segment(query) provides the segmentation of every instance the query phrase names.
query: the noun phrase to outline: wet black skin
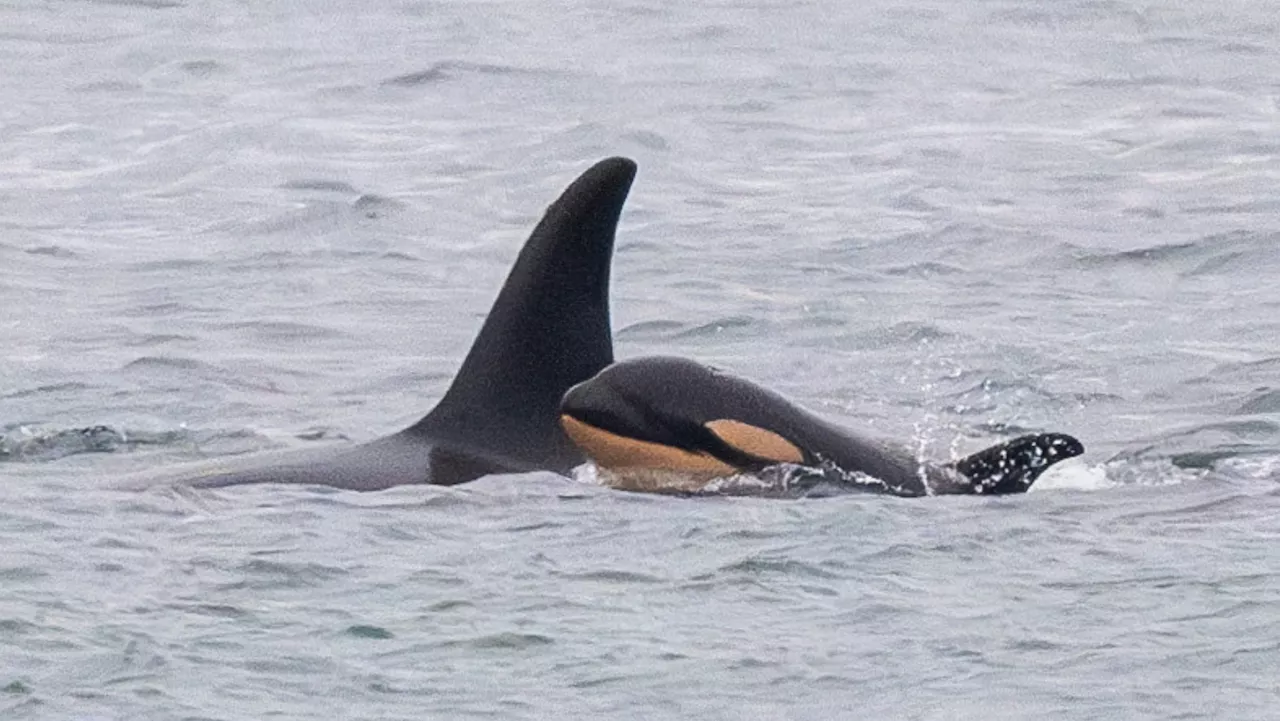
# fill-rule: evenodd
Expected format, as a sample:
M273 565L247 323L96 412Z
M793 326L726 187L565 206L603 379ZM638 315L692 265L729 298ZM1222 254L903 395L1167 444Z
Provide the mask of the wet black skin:
M618 362L570 390L561 402L561 412L587 424L620 436L711 455L743 471L757 471L773 463L730 446L703 425L713 420L730 419L771 431L796 445L803 453L805 466L836 468L847 473L865 474L881 481L865 486L869 490L904 496L935 494L1002 494L1026 492L1043 471L1053 464L1083 453L1083 445L1070 435L1051 433L1022 436L950 464L921 463L909 450L836 425L801 408L784 397L747 380L681 357L647 357Z

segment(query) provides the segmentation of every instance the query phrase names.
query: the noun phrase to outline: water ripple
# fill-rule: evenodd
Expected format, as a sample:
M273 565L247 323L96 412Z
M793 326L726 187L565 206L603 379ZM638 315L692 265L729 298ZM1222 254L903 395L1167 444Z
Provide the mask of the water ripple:
M544 75L547 71L539 71L508 65L478 63L454 60L446 60L435 63L423 70L396 76L384 81L384 85L404 87L415 87L433 84L467 75L494 76L533 75Z

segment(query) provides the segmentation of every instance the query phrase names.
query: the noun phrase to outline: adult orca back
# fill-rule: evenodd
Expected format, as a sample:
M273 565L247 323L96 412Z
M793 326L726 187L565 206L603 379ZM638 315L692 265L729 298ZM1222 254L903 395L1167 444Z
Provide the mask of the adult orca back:
M559 400L570 387L591 377L613 361L608 295L611 262L617 224L636 171L633 160L609 157L588 169L549 207L523 247L464 362L443 398L427 415L406 430L362 444L289 452L265 453L160 470L123 479L126 488L169 483L205 487L258 483L307 483L359 490L375 490L406 484L454 485L493 473L545 470L565 473L585 459L559 426Z

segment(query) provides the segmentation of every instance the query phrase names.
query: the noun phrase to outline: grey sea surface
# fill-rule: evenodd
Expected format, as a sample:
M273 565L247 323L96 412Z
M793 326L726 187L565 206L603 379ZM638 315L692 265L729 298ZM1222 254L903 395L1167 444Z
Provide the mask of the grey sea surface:
M1280 17L1267 2L725 0L707 2L81 0L0 4L0 683L0 719L246 719L1276 719L1280 711ZM617 355L684 354L746 375L837 421L947 459L1031 430L1072 432L1089 451L1024 496L997 498L670 498L612 491L579 474L490 477L459 488L403 488L368 494L304 487L106 491L110 477L192 459L369 439L412 423L444 392L528 230L562 187L594 160L617 153L636 158L641 168L620 228L612 296Z

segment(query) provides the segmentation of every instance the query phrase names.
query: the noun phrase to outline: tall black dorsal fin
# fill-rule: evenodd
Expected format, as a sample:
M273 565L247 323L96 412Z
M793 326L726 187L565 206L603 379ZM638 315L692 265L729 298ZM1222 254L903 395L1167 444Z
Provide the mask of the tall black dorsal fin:
M525 244L458 373L439 405L406 432L467 442L481 438L507 445L513 457L541 461L553 467L570 467L582 457L563 434L558 421L559 400L571 386L592 376L613 361L608 297L611 261L617 223L636 172L635 162L617 156L596 163L573 182L549 208Z

